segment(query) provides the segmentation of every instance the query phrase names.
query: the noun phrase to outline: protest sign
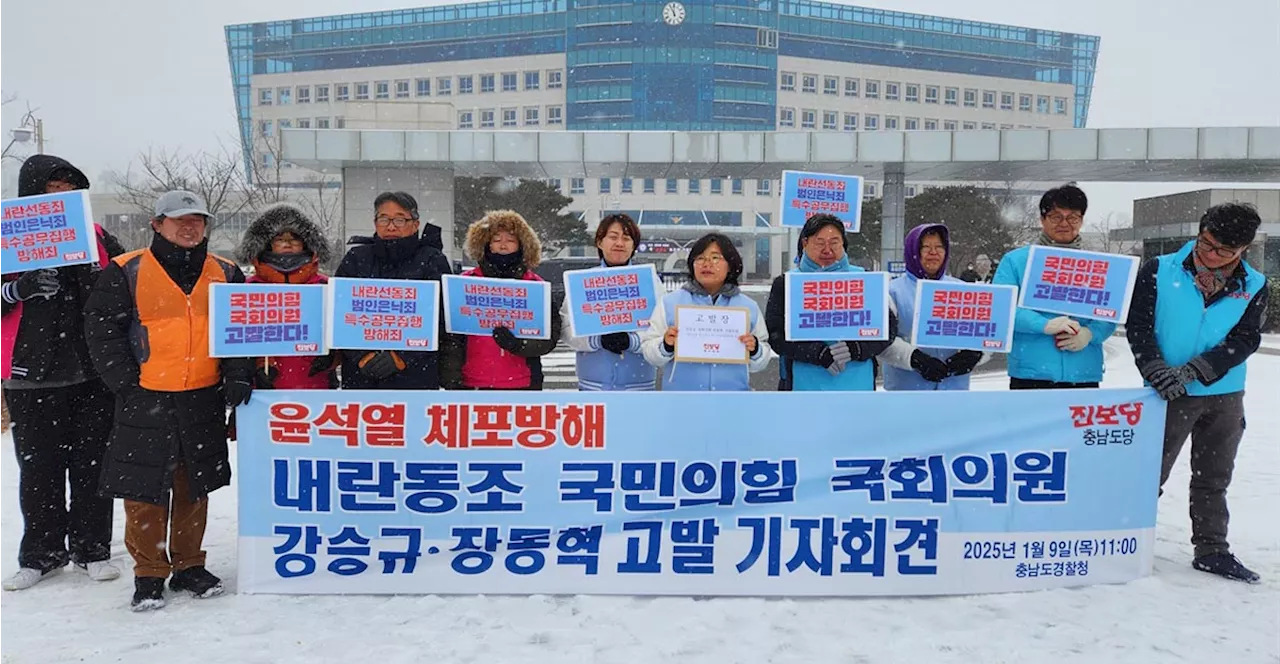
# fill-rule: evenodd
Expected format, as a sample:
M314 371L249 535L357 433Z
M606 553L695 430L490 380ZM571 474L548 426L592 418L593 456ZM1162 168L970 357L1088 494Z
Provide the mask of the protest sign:
M704 596L907 596L1015 592L1130 581L1151 573L1165 405L1150 388L1058 391L728 393L343 391L263 390L238 411L238 590L245 593L326 594L601 594ZM799 432L796 414L858 413L855 427L847 417L808 416ZM931 426L910 426L923 413L946 426L945 437ZM655 413L678 427L679 435L654 430Z
M888 274L878 272L841 272L819 273L788 272L785 276L786 312L786 340L794 341L887 340L889 331L888 306Z
M736 364L745 364L749 361L746 345L738 338L750 331L750 311L743 307L707 307L679 305L675 307L677 333L674 357L675 361Z
M1018 307L1082 318L1120 323L1126 320L1139 265L1138 257L1034 245L1030 249L1019 295Z
M844 222L846 231L855 233L860 231L863 179L859 176L793 171L784 171L782 179L780 219L782 227L802 227L809 216L820 213L832 214Z
M495 327L507 327L517 338L550 339L551 285L542 281L490 278L474 276L447 275L442 277L446 328L449 333L479 336L491 336Z
M325 287L321 285L213 283L210 288L209 303L210 330L209 351L211 357L313 356L325 354L328 350L324 343L325 315Z
M652 264L637 266L609 267L568 271L563 274L566 298L574 336L587 337L619 332L635 332L646 328L659 299L657 272Z
M0 230L0 272L6 274L98 262L98 246L88 191L84 190L33 196L4 200Z
M920 279L917 283L915 298L916 305L912 325L912 343L918 347L1007 353L1011 351L1017 289L1011 286Z
M400 350L437 351L439 343L438 323L440 283L432 281L350 278L332 278L329 283L329 312L326 329L326 343L330 348L361 350Z

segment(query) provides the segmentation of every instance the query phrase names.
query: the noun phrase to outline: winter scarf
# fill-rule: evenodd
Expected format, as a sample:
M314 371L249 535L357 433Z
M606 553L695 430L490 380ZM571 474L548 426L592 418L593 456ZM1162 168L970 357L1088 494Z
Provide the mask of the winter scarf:
M811 260L807 254L801 254L801 259L798 266L798 271L807 273L824 272L847 272L850 265L847 254L842 256L839 260L832 264L824 267Z
M1075 239L1068 243L1059 243L1055 241L1042 231L1036 243L1043 246L1068 249L1082 249L1082 236L1078 235Z
M496 254L486 248L481 263L482 272L485 276L499 278L521 278L527 270L524 262L523 249L518 249L512 254Z
M691 280L684 284L683 289L695 295L704 295L710 297L713 302L717 301L720 297L731 298L737 295L740 291L738 284L725 283L716 294L712 295L699 283L695 280Z
M1240 262L1240 257L1226 265L1219 268L1209 268L1203 264L1197 252L1193 250L1192 255L1195 272L1194 279L1196 286L1201 292L1205 298L1209 298L1225 288L1229 277L1235 272Z

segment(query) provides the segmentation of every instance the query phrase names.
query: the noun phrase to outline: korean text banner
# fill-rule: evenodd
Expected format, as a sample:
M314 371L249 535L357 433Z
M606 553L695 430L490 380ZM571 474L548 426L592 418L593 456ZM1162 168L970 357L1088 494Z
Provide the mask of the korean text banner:
M329 307L325 339L330 348L363 350L408 350L437 351L439 342L439 311L440 283L432 281L347 278L333 278L328 283Z
M99 255L88 191L83 190L26 197L2 201L3 218L0 222L0 262L3 274L98 262Z
M782 227L802 227L809 216L821 213L831 214L843 221L848 232L860 232L863 179L859 176L793 171L783 171L780 218Z
M490 336L496 327L506 327L520 338L550 339L551 284L541 281L446 275L442 278L443 286L446 330L450 333L479 336Z
M574 335L580 337L594 336L618 332L634 332L647 327L660 294L657 289L658 279L655 267L651 263L647 265L601 268L567 271L563 276Z
M1031 247L1020 290L1018 306L1041 311L1063 314L1074 317L1119 322L1126 320L1139 265L1138 257L1049 247L1036 245Z
M447 594L565 594L822 596L971 594L1129 581L1150 573L1165 406L1150 389L1072 391L829 393L621 393L260 391L238 413L239 589L251 593ZM857 427L840 417L807 417L800 436L793 413L859 412ZM680 425L678 434L654 430L656 413ZM922 412L946 428L918 425Z
M912 326L912 341L915 346L921 347L1008 353L1011 348L1015 313L1017 288L1010 286L921 279L917 281L915 316Z
M787 272L785 278L786 300L786 340L797 341L883 340L888 339L888 274L879 272L847 272L813 273Z
M234 284L216 283L211 286L209 304L211 325L209 353L213 357L314 356L324 354L328 350L324 345L325 312L325 287L321 285L267 284Z

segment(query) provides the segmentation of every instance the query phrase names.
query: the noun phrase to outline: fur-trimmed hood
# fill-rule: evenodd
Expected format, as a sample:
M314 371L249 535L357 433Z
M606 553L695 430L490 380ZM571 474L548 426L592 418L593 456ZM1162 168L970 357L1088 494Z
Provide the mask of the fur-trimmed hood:
M235 252L235 259L242 264L251 264L257 261L259 256L270 249L272 239L284 231L289 230L303 240L305 246L316 258L319 264L325 264L331 259L331 247L329 241L314 222L299 207L286 203L279 203L265 209L256 217L245 232L240 243Z
M467 255L474 261L478 263L484 258L486 249L493 235L502 231L510 232L515 235L520 244L526 267L531 270L541 264L541 247L540 242L528 222L519 214L510 210L489 211L482 219L472 223L467 232L465 247Z

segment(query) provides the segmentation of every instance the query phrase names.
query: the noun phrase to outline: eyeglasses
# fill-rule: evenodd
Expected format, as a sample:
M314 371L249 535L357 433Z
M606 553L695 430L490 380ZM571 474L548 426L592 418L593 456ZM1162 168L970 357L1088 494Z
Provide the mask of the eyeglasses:
M837 239L828 242L824 242L813 240L808 240L805 246L811 246L820 251L823 250L830 250L834 251L843 247L843 242Z
M721 255L712 255L710 256L700 256L694 260L695 264L710 266L716 266L725 260Z
M1054 224L1069 223L1072 225L1077 225L1083 222L1083 215L1077 213L1075 214L1065 214L1056 213L1054 214L1046 215L1045 219Z
M384 215L379 215L374 220L376 225L381 226L386 226L396 228L400 228L408 225L411 223L416 221L416 219L404 217L391 217Z
M1200 251L1213 254L1220 258L1228 259L1233 258L1245 250L1247 247L1234 248L1216 245L1201 236L1197 240L1196 249Z

